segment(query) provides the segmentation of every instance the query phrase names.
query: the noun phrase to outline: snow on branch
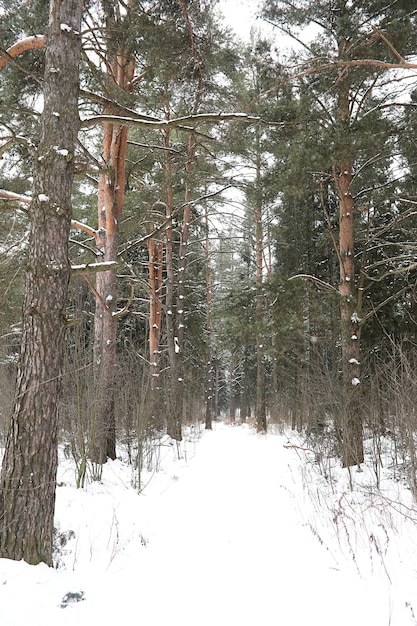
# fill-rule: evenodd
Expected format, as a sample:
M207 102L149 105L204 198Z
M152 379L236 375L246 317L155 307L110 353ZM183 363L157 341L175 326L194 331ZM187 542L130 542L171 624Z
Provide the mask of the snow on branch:
M395 275L402 274L413 271L417 269L417 262L413 262L415 263L411 263L404 265L400 266L395 269L391 269L387 271L380 276L376 277L372 277L367 275L367 278L375 282L380 282L386 278ZM394 260L401 260L402 257L393 257ZM403 259L413 258L412 256L408 255ZM392 259L388 259L387 258L386 263ZM375 266L378 264L374 264Z
M77 274L82 274L95 273L103 271L108 271L116 268L119 264L115 261L106 261L108 262L89 263L77 265L71 265L71 272Z
M32 201L32 198L28 196L11 192L6 190L0 189L0 199L12 200L28 205L30 205Z
M186 116L169 120L159 120L155 121L146 119L139 119L131 117L126 117L110 115L100 115L85 119L81 123L81 129L85 129L90 128L102 123L109 123L128 126L136 126L155 129L162 128L170 128L183 127L184 130L194 130L195 125L205 122L211 122L216 123L224 121L243 121L249 123L258 123L262 122L261 118L248 115L244 113L207 113L205 114L198 114Z
M146 121L153 122L157 122L160 120L158 118L141 113L136 112L136 111L103 96L89 91L81 89L80 92L80 96L86 99L101 105L104 107L111 108L112 110L131 118Z
M78 230L82 231L88 234L92 237L96 239L97 239L97 232L95 229L88 225L73 219L71 221L71 227L77 230Z

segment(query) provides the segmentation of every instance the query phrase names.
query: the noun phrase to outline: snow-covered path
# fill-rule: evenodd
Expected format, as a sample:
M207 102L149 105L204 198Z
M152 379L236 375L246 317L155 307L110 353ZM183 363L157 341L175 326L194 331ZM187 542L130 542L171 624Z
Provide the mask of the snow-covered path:
M66 567L56 571L42 565L36 567L0 560L0 626L89 626L100 623L141 624L149 626L379 626L414 624L409 614L393 619L388 579L383 576L361 578L352 560L328 548L308 525L308 499L303 489L301 465L295 450L284 447L286 439L280 436L259 436L249 428L218 425L214 432L206 432L196 445L195 454L187 463L177 461L152 482L139 497L123 477L122 464L117 461L106 466L102 484L92 484L86 491L76 490L70 485L59 487L57 499L57 518L61 530L72 529L76 535L62 559ZM60 609L62 599L68 591L85 593L84 601Z
M356 569L347 565L345 573L329 552L303 523L298 499L300 475L295 475L299 462L294 452L277 445L277 439L260 436L247 429L226 427L215 433L207 433L189 471L171 488L164 501L164 509L170 516L170 524L160 518L161 525L156 524L154 537L150 542L148 554L151 577L148 569L140 585L148 597L152 596L152 586L160 590L151 604L147 624L181 624L185 626L197 624L237 625L246 624L298 626L314 625L327 626L361 624L380 626L384 623L382 616L387 614L383 598L373 596L372 590L359 579Z

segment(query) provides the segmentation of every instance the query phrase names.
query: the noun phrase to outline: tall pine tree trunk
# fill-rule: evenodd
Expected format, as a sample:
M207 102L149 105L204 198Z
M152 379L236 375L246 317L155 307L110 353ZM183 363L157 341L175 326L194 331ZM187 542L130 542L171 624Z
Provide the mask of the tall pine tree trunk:
M242 422L245 422L247 418L251 417L250 413L249 394L249 388L250 382L249 369L248 348L245 347L243 351L243 358L241 378L242 379L241 386L240 418Z
M342 399L341 408L342 412L340 428L341 432L343 465L347 467L362 463L364 459L363 442L362 410L359 393L360 379L360 311L357 310L358 304L354 256L355 243L354 230L354 202L352 192L353 168L353 157L348 153L351 152L348 135L349 131L350 100L348 87L342 85L339 101L339 112L340 120L347 134L346 138L345 153L338 166L334 170L335 182L339 197L339 252L340 274L339 290L340 296L341 347L342 369Z
M162 295L163 273L163 242L155 236L151 236L157 228L153 216L151 220L147 225L148 245L149 299L149 350L150 372L149 407L150 411L150 425L153 430L160 431L163 427L163 423L161 411L160 364L160 344L162 317ZM156 213L158 207L158 202L151 209ZM161 203L159 208L166 210L166 205Z
M169 360L170 364L170 403L168 421L168 435L177 440L182 440L182 420L184 404L184 340L186 295L185 291L186 273L188 254L187 250L189 238L191 218L192 177L192 168L196 146L193 134L189 137L186 167L186 175L184 207L181 221L179 215L175 216L180 229L177 266L175 271L175 254L173 221L174 217L173 170L172 157L170 149L170 133L165 131L166 162L167 202L166 251L166 272L167 276L166 291L166 324Z
M115 316L117 303L117 281L116 268L111 270L97 273L95 290L96 304L94 323L94 372L96 388L96 397L94 413L93 436L90 453L92 460L98 463L104 463L107 458L116 459L115 397L117 320ZM106 122L103 127L103 160L106 166L106 171L100 175L98 187L98 224L97 237L98 261L118 261L118 236L125 195L126 173L126 155L128 130L126 126ZM108 53L108 70L109 78L116 86L124 91L130 91L135 69L134 57L127 52L123 43L116 44L112 39L115 35L115 22L110 8L107 13ZM104 112L111 115L114 111L110 108Z
M264 335L264 301L262 292L263 274L263 235L262 212L263 207L261 183L261 159L260 136L260 130L257 126L256 133L256 178L255 183L256 187L255 210L255 240L256 274L257 291L256 302L256 318L257 334L256 332L257 372L256 409L256 428L258 432L267 432L266 403L265 363L264 360L265 348L264 344L265 340Z
M340 303L342 378L342 400L341 431L343 466L349 466L362 463L363 457L362 410L359 393L360 377L360 313L357 309L357 291L355 283L354 250L354 232L353 215L354 207L351 189L352 177L352 162L346 159L341 165L340 170L336 175L336 183L340 200L339 249L340 259L340 281L339 285Z
M98 463L104 463L108 458L115 459L116 455L114 394L115 389L116 345L117 328L116 319L114 315L117 301L117 284L116 269L103 272L98 272L96 276L96 296L94 326L94 363L95 399L92 448L90 454L92 460ZM103 202L99 211L98 246L99 254L97 258L98 262L117 260L118 231L114 221L118 219L119 211L113 213L113 203L104 197L104 192L108 186L106 175L101 175L100 179L98 196L99 202Z
M168 355L170 367L170 387L167 424L167 431L169 436L178 441L182 439L183 388L182 361L176 328L177 298L174 245L173 213L174 209L173 178L173 170L172 157L170 149L170 130L164 132L164 145L166 149L166 189L167 203L166 216L167 220L166 231L166 298L165 302L166 308L166 327L168 350Z
M213 383L213 375L212 352L211 340L212 326L212 278L210 254L209 235L209 219L207 205L205 208L205 218L204 222L205 230L205 254L206 276L206 370L205 393L205 428L211 430L212 428Z
M74 169L74 150L79 124L78 109L80 34L83 0L51 0L44 74L44 108L41 120L41 135L34 166L33 198L30 209L29 257L26 272L22 342L13 415L8 433L0 480L0 556L18 560L23 559L32 564L44 562L51 566L57 462L58 403L60 398L63 367L67 295L70 272L68 257L68 241L71 218L71 198Z

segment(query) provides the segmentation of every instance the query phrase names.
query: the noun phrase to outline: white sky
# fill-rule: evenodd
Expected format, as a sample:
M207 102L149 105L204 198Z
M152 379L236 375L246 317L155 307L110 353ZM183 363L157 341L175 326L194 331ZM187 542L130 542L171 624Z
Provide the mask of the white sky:
M221 12L222 12L228 24L242 39L249 39L251 26L255 25L255 19L258 3L256 0L220 0L219 4Z
M290 49L296 49L300 46L294 40L284 34L278 29L273 27L260 19L256 20L256 14L260 12L260 6L263 0L219 0L219 8L228 26L233 29L240 38L247 41L250 41L250 31L253 26L262 31L262 33L276 40L279 45L279 49L286 52ZM306 41L318 32L314 27L311 33L309 29L305 29Z

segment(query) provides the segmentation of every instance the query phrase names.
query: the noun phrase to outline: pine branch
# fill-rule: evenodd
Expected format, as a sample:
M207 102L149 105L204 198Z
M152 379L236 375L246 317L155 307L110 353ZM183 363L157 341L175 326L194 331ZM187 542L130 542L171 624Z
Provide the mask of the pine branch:
M134 286L135 288L133 280L131 283L131 292L128 300L125 306L121 309L117 311L112 313L112 317L118 318L122 316L127 313L133 301L135 291Z
M95 273L103 271L108 271L116 268L120 264L115 261L105 261L103 262L93 263L89 263L71 266L71 272L74 274L88 274Z
M372 310L368 312L365 316L365 321L369 320L372 317L387 304L392 301L398 298L408 291L409 291L410 287L411 286L407 285L406 286L394 294L393 294L387 298L377 306L372 308Z
M159 121L158 118L144 114L145 113L139 113L134 110L129 108L101 95L91 92L87 90L80 90L80 95L90 101L101 105L105 108L110 108L116 112L132 118L151 122L155 122Z
M337 68L341 68L343 72L352 67L377 67L385 70L396 69L406 69L413 70L417 69L417 63L410 62L398 63L391 63L375 59L354 59L349 61L337 60L330 61L321 65L314 66L291 75L260 94L255 100L264 98L290 82L299 78L313 74ZM316 62L322 59L315 58L293 67L302 67Z
M23 194L19 194L2 189L0 189L0 199L12 200L28 205L32 204L32 198ZM97 237L97 231L91 227L83 223L73 219L71 222L71 226L76 229L87 233L95 238Z
M390 270L385 273L379 277L375 278L367 276L369 279L375 282L380 282L386 278L394 275L403 274L410 271L417 269L417 262L415 262L408 265L396 268L397 269Z
M31 197L25 195L7 191L7 190L0 189L0 199L12 200L28 205L30 205L32 201Z
M301 279L308 280L312 282L317 285L319 289L325 290L339 295L338 291L335 287L328 283L312 275L304 274L298 274L288 278L288 282L295 279Z
M400 54L389 40L385 37L381 31L373 25L372 24L372 29L381 39L387 46L390 50L398 59L401 63L405 64L408 62Z
M198 114L186 116L169 120L162 120L154 121L129 117L110 115L100 115L85 119L81 123L81 129L87 129L103 123L109 123L124 126L134 126L153 129L160 129L179 128L188 131L194 131L195 125L206 122L218 123L225 121L241 121L249 123L267 123L258 117L250 116L245 113L209 113L205 114ZM191 124L190 126L183 124Z
M0 71L6 66L9 61L13 59L27 51L35 49L46 48L45 37L42 35L36 35L34 36L28 37L14 44L6 50L4 52L0 57Z

